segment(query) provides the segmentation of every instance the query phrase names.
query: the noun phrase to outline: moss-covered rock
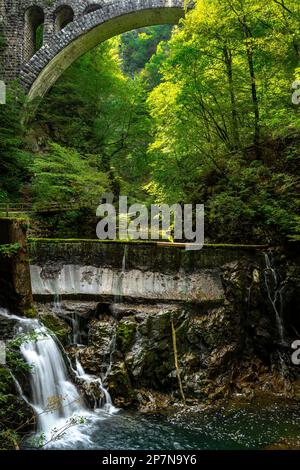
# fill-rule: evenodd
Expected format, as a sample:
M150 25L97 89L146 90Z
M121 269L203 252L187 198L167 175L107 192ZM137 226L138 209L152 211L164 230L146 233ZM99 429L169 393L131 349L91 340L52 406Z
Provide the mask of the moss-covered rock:
M31 308L27 308L24 312L24 316L26 316L28 318L33 318L37 317L37 313L36 309L32 306Z
M40 316L41 321L49 330L53 332L62 343L65 344L68 342L68 338L71 333L71 328L64 320L53 314L48 313L50 314L45 314Z
M110 373L107 379L109 390L112 397L115 405L122 408L132 405L136 398L136 395L129 377L129 375L124 361L120 361L114 363Z
M137 327L137 323L133 317L126 317L119 322L116 329L116 348L122 352L122 353L126 353L131 347L134 341Z

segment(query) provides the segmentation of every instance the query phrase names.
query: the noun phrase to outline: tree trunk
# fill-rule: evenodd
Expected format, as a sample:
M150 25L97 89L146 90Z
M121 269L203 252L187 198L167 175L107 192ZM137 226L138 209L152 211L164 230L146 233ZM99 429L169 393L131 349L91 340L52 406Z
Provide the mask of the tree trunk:
M227 72L228 84L230 93L231 105L232 130L233 133L234 145L235 150L240 148L239 128L238 123L238 115L236 106L236 102L234 90L233 75L232 54L229 48L225 44L224 49L224 58L226 66Z
M253 106L254 120L254 143L256 158L259 159L260 155L260 119L259 104L257 92L256 77L254 63L254 57L251 32L247 26L245 18L244 17L243 28L246 44L246 51L251 81L252 102Z

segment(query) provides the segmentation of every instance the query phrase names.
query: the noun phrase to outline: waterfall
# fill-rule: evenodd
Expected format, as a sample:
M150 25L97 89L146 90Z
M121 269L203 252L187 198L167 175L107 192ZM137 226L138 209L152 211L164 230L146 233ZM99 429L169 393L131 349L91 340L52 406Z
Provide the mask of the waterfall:
M75 314L77 313L72 313L72 320L71 318L72 324L72 344L77 345L83 344L82 343L82 337L80 329L80 320L79 315Z
M19 332L25 334L34 334L34 338L24 342L20 347L20 351L26 362L30 367L31 404L37 415L38 423L38 430L47 433L57 426L58 420L66 420L71 417L74 413L79 413L84 407L82 400L74 384L70 381L65 363L60 349L54 338L50 335L46 328L41 325L37 320L32 320L26 324L20 323Z
M53 309L55 313L60 314L62 309L61 304L61 295L59 293L55 293L57 294L54 294Z
M91 384L89 383L94 383L98 385L99 389L103 394L105 398L104 410L105 409L109 414L113 414L119 410L115 407L113 405L111 397L107 389L103 386L101 378L91 375L86 373L83 367L78 358L77 356L76 358L76 369L75 371L78 378L85 381L86 383ZM95 399L95 408L97 408L97 404Z
M282 316L283 304L282 293L283 287L280 283L275 269L272 265L269 255L266 253L264 253L266 267L264 271L264 276L268 297L274 311L276 320L277 328L281 344L285 344L285 334L283 320Z
M106 372L105 372L103 380L106 381L106 380L109 376L112 370L112 368L114 361L114 355L116 351L116 346L117 332L117 328L115 328L110 344L109 364L108 365Z
M122 262L122 273L125 273L126 267L126 263L127 251L128 247L129 246L125 245L124 250Z
M115 279L113 290L115 292L114 297L114 303L121 303L122 301L122 296L124 292L123 285L126 269L127 246L128 245L125 245L123 254L121 272L118 273L116 278Z
M20 347L20 351L26 363L30 366L29 375L31 394L30 398L24 397L36 413L39 432L43 432L48 437L52 435L54 429L59 429L65 426L67 421L71 418L86 415L88 411L76 387L70 379L65 361L59 345L54 336L36 319L27 319L12 315L4 309L0 309L0 316L17 322L17 333L24 335L24 341ZM87 375L78 361L77 361L75 374L81 379L86 382L96 381L105 397L105 402L104 409L110 413L116 411L112 404L111 398L108 392L103 386L100 379ZM17 388L21 396L24 396L19 383Z

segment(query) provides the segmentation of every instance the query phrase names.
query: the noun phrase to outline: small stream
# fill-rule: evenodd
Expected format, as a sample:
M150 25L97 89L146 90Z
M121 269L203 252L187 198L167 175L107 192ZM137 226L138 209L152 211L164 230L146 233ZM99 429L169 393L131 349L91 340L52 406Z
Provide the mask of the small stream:
M292 406L282 403L276 403L265 405L259 403L255 405L243 404L242 408L212 412L192 412L187 416L180 415L167 417L159 416L149 416L121 411L117 414L110 415L100 410L92 414L85 414L86 423L75 428L70 429L60 441L51 443L48 447L52 449L127 450L227 450L250 449L263 449L281 442L300 443L300 410Z

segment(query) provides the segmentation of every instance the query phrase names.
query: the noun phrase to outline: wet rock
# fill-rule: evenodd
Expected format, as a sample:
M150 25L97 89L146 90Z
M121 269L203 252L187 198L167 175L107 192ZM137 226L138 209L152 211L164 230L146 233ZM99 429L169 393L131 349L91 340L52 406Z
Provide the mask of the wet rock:
M108 385L109 391L116 406L121 408L130 406L134 403L136 399L136 395L129 377L125 362L120 361L114 363L110 372L106 380Z
M137 406L139 411L144 414L157 414L169 412L173 411L177 403L177 400L169 394L165 394L154 390L143 389L139 389L136 393Z
M63 301L61 304L61 308L64 314L67 315L77 315L85 319L87 319L95 317L97 310L98 306L98 302L94 302L90 301L86 302L82 301Z
M88 323L88 346L81 349L78 354L79 359L85 371L90 374L95 374L99 376L105 375L109 367L110 361L110 356L112 352L115 333L116 325L113 321L102 321L93 319Z
M221 307L216 309L212 309L205 312L198 316L194 316L189 323L189 327L187 333L189 341L194 345L199 347L201 350L201 345L207 348L213 349L224 344L225 340L230 341L232 334L232 330L233 316L228 313L224 307Z
M39 317L40 321L52 332L54 333L62 344L67 344L69 340L69 337L71 333L72 329L68 323L61 318L56 315L52 313L48 313L44 314L41 314Z
M185 392L188 397L194 397L198 399L202 399L207 397L207 392L206 388L208 383L207 376L205 371L200 371L189 374L184 374L183 376L183 381L185 385ZM183 373L184 371L189 369L183 369Z
M112 315L116 320L120 320L125 317L135 316L139 314L143 315L144 314L148 314L146 315L158 313L162 311L170 311L175 310L179 307L175 304L138 304L118 303L114 303L110 305L109 309Z
M278 442L273 443L265 447L264 450L274 451L275 450L300 450L300 439L296 438L290 438L288 439L283 439Z
M84 397L88 403L91 408L97 408L101 406L105 400L105 396L102 388L101 387L100 379L95 376L94 379L91 376L90 380L85 380L78 378L76 380L77 384L79 387Z
M116 350L122 353L126 354L126 352L130 350L134 342L137 328L137 323L134 317L124 317L118 324L116 328Z
M59 305L59 309L56 305L55 307L53 302L43 303L36 303L36 307L38 312L42 314L50 313L59 316L71 317L74 315L78 316L84 319L89 319L95 317L98 307L98 302L86 301L88 302L78 301L62 301Z

